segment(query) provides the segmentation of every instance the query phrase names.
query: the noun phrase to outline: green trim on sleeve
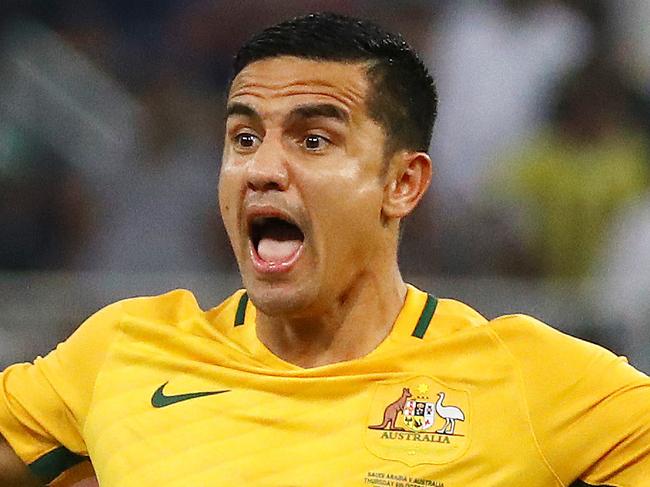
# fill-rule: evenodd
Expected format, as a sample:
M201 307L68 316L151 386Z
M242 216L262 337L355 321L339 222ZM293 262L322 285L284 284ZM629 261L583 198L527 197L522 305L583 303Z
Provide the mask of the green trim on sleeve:
M239 301L235 317L234 326L240 326L244 324L245 320L246 307L248 302L249 298L246 292L244 292L241 297Z
M429 294L422 312L417 324L413 332L412 331L412 336L422 339L428 328L431 320L436 309L438 302L437 298Z
M50 482L66 470L87 459L87 457L76 454L64 447L60 447L42 456L28 465L29 469L38 477L46 482Z

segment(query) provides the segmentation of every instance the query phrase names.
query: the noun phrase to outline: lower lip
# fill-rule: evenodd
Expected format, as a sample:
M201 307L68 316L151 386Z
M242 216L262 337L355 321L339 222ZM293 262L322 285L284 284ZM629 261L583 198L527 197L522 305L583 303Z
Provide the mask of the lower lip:
M271 263L264 260L260 257L253 243L249 239L249 251L254 270L261 274L276 274L287 273L291 271L303 253L304 247L304 242L300 246L297 251L293 254L289 260L283 262Z

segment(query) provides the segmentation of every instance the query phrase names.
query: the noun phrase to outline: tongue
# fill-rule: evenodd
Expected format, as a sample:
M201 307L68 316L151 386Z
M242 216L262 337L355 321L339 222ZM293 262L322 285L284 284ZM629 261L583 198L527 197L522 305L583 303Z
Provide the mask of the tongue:
M268 237L260 239L257 250L258 254L264 261L271 263L280 263L288 261L299 249L301 244L301 240L278 240Z

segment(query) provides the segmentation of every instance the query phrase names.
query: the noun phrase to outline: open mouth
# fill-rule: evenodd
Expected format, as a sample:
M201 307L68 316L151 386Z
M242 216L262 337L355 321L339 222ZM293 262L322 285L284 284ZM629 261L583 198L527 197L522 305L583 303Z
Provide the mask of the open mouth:
M260 216L252 219L249 230L250 240L252 246L254 261L265 270L278 270L282 267L287 268L296 261L302 250L305 236L302 231L295 223L280 217L264 217Z

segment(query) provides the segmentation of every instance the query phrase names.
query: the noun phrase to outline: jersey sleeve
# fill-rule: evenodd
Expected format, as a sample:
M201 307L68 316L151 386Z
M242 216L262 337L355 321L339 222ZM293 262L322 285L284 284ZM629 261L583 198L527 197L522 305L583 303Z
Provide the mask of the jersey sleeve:
M513 355L521 376L524 393L529 409L531 427L541 450L550 467L565 485L595 485L623 487L650 487L650 378L628 364L626 359L615 355L602 347L568 336L529 317L511 316L495 320L493 329Z
M82 435L85 417L93 394L94 383L119 322L122 311L122 303L118 302L103 309L87 319L74 334L46 356L37 358L33 363L24 363L12 365L0 373L0 433L35 474L47 482L68 477L73 468L87 459L87 452Z

